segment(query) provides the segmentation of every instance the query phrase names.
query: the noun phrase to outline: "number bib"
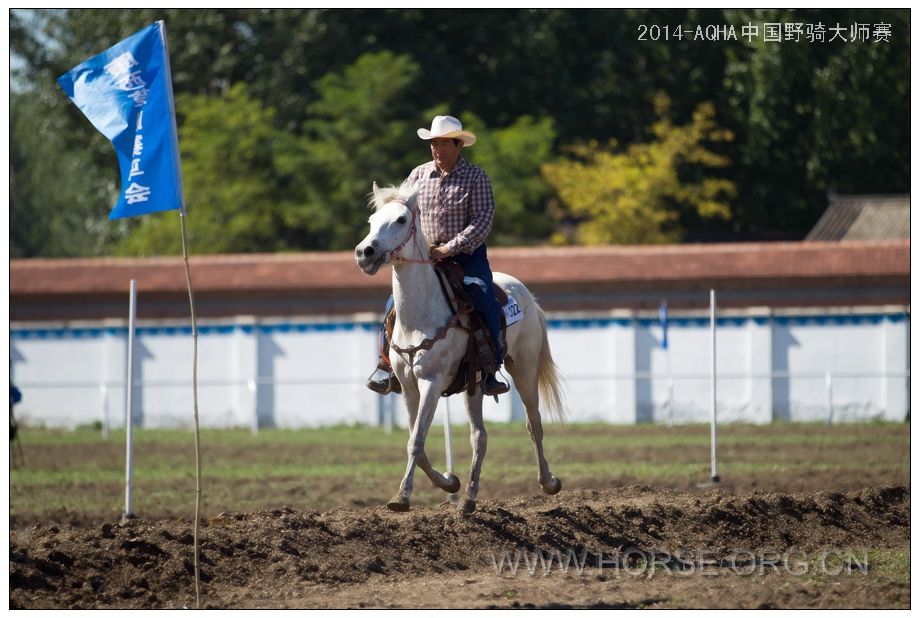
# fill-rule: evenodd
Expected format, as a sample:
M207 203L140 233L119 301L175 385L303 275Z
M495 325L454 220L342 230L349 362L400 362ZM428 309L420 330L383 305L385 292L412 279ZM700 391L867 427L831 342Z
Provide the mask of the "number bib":
M509 295L507 304L502 309L505 315L506 325L509 326L523 319L524 315L524 312L513 297Z

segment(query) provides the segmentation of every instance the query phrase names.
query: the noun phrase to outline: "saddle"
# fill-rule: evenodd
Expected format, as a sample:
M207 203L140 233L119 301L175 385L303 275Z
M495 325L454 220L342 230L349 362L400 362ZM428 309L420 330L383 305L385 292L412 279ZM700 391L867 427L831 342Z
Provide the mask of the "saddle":
M495 360L495 344L483 319L474 308L472 300L463 283L464 275L462 267L452 260L440 260L435 263L435 270L443 293L453 316L465 314L468 324L464 326L470 333L465 354L458 366L457 372L449 387L441 393L444 397L465 391L472 396L479 382L478 373L489 374L498 370L498 365ZM510 364L511 360L507 353L507 325L504 312L500 311L502 349L505 354L505 362ZM392 340L392 335L395 322L395 307L386 316L384 322L388 342ZM493 282L493 292L499 307L504 307L508 301L508 297L504 290Z

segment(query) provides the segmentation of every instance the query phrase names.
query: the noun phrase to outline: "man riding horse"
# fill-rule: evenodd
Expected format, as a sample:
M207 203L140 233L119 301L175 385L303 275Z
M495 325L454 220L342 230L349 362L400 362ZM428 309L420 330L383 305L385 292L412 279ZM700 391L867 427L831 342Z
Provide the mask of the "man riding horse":
M461 154L462 149L475 145L476 135L463 129L459 120L451 116L435 116L429 129L419 128L417 132L421 139L430 141L432 160L415 168L406 180L418 186L418 204L420 208L422 230L431 243L429 258L433 260L450 259L459 264L464 272L464 282L476 309L484 320L491 336L496 364L486 374L481 386L484 395L491 396L508 392L510 386L496 379L495 373L503 361L500 333L501 324L500 309L492 292L493 278L487 255L486 239L491 230L495 205L490 180L484 171L466 161ZM400 389L384 354L367 383L368 388L382 394ZM392 303L392 296L386 308L388 313Z

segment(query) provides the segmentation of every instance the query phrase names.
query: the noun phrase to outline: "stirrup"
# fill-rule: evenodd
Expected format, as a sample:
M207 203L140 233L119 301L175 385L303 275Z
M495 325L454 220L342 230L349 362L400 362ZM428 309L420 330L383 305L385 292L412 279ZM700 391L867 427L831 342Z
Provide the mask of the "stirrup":
M398 383L392 373L378 367L367 380L366 385L369 389L383 395L388 394L392 389L392 381Z

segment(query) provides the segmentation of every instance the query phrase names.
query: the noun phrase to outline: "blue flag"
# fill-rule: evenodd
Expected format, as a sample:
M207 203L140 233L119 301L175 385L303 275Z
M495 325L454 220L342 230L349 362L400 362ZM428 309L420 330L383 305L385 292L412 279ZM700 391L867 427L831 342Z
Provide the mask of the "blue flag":
M95 127L113 143L118 157L122 181L121 194L108 218L115 219L168 210L184 209L170 69L163 21L158 21L96 56L87 60L59 78L58 82L66 93Z

